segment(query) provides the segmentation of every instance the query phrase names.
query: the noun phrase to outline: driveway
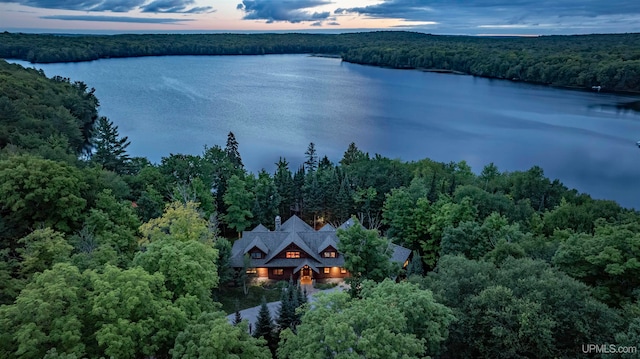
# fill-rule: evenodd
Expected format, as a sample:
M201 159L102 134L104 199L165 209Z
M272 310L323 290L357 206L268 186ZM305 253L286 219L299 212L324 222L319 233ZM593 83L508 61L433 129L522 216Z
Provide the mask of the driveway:
M261 306L257 306L239 311L243 320L247 320L249 322L251 331L255 327L255 323L257 319ZM314 301L314 296L318 293L329 293L335 291L341 291L345 289L345 283L341 283L337 286L329 289L323 290L318 290L309 286L307 290L309 303ZM270 312L272 320L275 322L280 308L280 301L271 302L266 304ZM234 313L227 316L230 323L232 323L235 317L235 313Z

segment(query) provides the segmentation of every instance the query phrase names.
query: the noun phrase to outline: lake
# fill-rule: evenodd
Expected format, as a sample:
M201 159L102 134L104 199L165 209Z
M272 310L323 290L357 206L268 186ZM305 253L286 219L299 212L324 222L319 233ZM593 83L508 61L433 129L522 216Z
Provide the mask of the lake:
M202 57L195 56L112 59L91 62L35 65L49 76L59 75L94 87L101 104L100 113L110 118L131 141L129 153L134 156L144 156L155 162L172 153L201 154L205 145L224 145L229 130L235 133L245 166L254 173L263 167L273 174L279 156L286 157L294 171L302 161L309 142L314 142L320 156L326 155L334 162L338 162L351 141L364 151L409 161L427 158L445 162L466 160L476 173L492 161L503 171L525 170L535 165L541 166L547 176L595 197L615 200L624 206L640 209L640 150L634 143L640 139L640 114L617 108L618 103L633 101L638 97L582 91L566 90L515 82L408 70L396 70L343 63L339 59L293 55ZM21 61L11 61L30 67L35 66Z

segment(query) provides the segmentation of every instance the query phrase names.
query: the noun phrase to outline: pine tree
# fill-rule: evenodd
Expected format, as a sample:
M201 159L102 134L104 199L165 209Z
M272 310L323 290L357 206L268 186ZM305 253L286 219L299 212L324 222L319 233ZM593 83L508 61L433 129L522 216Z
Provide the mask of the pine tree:
M255 329L252 335L257 338L262 337L269 342L273 339L273 332L274 328L270 312L267 305L265 297L263 295L262 299L260 311L259 311L255 326Z
M229 132L225 148L225 153L227 157L235 169L242 169L244 166L242 161L240 155L238 148L238 143L233 132Z
M120 138L118 130L118 126L116 126L104 116L98 119L94 132L94 137L93 142L94 148L94 152L92 156L92 161L98 163L105 169L120 174L125 174L129 172L130 156L126 153L126 149L130 144L127 136Z
M234 319L232 324L235 326L236 326L242 321L242 317L239 308L239 303L237 299L235 302L235 314Z
M277 211L284 221L289 217L293 200L293 181L292 174L288 167L288 162L282 156L276 164L277 168L273 180L281 200Z
M292 286L288 285L283 288L281 294L281 304L280 308L278 312L278 317L276 321L278 326L278 330L282 331L287 328L292 328L296 320L295 315L295 311L296 307L292 299L292 295L291 294L294 289Z
M305 152L306 160L304 163L305 169L308 172L312 172L316 170L318 166L318 160L315 145L312 141L308 147L307 151Z

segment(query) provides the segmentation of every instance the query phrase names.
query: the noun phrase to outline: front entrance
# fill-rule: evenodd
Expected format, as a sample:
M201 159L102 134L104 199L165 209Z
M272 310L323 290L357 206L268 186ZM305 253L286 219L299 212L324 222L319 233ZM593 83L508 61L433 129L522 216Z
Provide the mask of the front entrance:
M301 276L300 278L301 284L310 284L312 280L312 272L311 268L307 265L305 265L301 270Z

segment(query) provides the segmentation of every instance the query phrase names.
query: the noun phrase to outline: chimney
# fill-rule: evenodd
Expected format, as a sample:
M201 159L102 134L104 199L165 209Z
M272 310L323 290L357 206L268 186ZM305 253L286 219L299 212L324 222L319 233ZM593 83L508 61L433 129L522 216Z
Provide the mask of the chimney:
M276 216L275 219L275 231L280 231L281 229L281 218L280 216Z

